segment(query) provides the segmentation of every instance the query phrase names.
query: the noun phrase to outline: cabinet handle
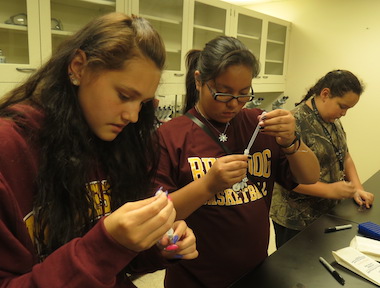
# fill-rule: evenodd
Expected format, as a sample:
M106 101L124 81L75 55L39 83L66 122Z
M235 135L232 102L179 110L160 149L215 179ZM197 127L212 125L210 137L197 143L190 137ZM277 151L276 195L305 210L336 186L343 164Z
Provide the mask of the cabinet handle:
M36 71L36 68L21 68L17 67L16 70L20 72L25 72L30 73Z
M270 78L267 76L263 76L264 79Z
M174 76L179 77L183 76L185 74L181 73L174 73Z

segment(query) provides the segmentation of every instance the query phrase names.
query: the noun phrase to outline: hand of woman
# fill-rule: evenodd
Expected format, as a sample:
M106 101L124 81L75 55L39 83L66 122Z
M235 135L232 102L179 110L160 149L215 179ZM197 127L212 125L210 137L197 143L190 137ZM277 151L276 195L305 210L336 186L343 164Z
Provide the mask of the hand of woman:
M158 245L161 249L163 249L162 253L165 258L172 259L193 259L198 256L198 252L196 248L196 239L194 234L192 230L187 226L186 222L182 221L176 221L173 225L173 236L171 241L166 233L159 242Z
M129 249L138 252L148 249L157 243L162 237L172 226L176 216L176 212L172 203L166 196L164 192L160 195L139 201L126 203L118 209L105 218L104 223L107 232L119 243Z
M222 191L225 189L232 187L232 185L243 180L246 176L248 165L248 156L244 155L232 154L234 155L229 155L218 158L212 165L210 169L203 180L208 188L208 191L212 191L215 193Z
M370 208L372 206L374 199L374 194L365 191L360 189L358 189L353 197L356 203L361 206L365 204L366 208Z
M260 131L262 133L276 137L276 140L278 144L285 147L291 145L295 138L295 119L291 112L283 109L277 109L266 113L261 119L259 117L259 123L261 127L263 127Z

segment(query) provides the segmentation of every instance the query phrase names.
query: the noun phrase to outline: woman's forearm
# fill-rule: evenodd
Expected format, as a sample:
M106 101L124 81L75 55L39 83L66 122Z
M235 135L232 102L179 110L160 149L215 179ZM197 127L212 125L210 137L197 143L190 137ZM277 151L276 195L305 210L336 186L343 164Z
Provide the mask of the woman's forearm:
M298 183L303 184L311 184L315 183L319 180L320 174L320 167L318 159L308 146L305 145L301 139L300 146L296 152L292 154L288 154L288 151L283 151L286 153L293 176Z

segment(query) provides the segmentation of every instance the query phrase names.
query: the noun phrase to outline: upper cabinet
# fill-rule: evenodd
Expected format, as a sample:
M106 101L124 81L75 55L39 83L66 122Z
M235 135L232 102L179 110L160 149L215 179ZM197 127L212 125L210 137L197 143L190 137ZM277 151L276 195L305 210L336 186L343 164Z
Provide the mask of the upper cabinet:
M261 75L264 82L273 83L285 83L285 74L286 70L289 38L290 23L285 21L267 16L267 19L265 23L265 57L261 59L263 66L263 70Z
M46 60L47 60L55 49L67 36L72 34L96 16L114 11L125 11L124 0L13 0L11 1L3 1L0 11L0 46L3 56L0 62L5 62L0 64L0 93L5 92L6 88L12 87L11 83L16 83L21 81L33 72Z
M189 14L193 15L190 20L189 27L190 28L188 40L189 47L196 49L203 49L204 45L210 40L218 36L230 34L231 26L231 13L230 9L231 5L225 2L214 0L194 0L196 1L191 1L190 12Z
M250 10L235 6L233 14L236 17L234 22L236 28L231 35L236 37L242 41L254 54L259 59L261 68L258 76L252 82L256 84L254 89L258 92L275 92L284 90L285 78L286 74L289 37L290 23L286 21ZM260 85L262 84L271 84L269 85Z
M184 83L185 75L185 64L184 59L188 48L187 41L188 34L189 4L189 0L134 0L132 3L132 12L147 19L153 25L163 38L166 47L167 55L166 67L162 79L162 83Z
M42 39L41 37L42 55L43 60L47 59L57 47L67 36L71 35L82 27L95 17L108 13L118 11L123 11L123 5L117 3L124 3L124 0L120 1L114 0L40 0L41 14L40 20ZM117 7L118 4L121 7Z
M0 48L2 52L0 68L1 82L18 82L31 72L34 71L41 61L40 44L38 0L13 0L11 1L2 1L0 12Z
M260 56L264 54L265 47L263 46L265 42L263 39L263 30L265 22L260 14L250 11L246 9L242 9L234 8L233 12L235 16L236 21L234 22L235 26L234 33L230 33L237 38L247 46L259 60L262 60Z
M226 35L236 37L244 43L254 54L260 62L260 74L253 80L255 92L270 92L283 91L284 89L287 60L290 23L286 21L221 1L213 0L192 0L190 8L193 15L189 25L192 29L189 39L189 46L201 50L208 41L220 35Z
M173 93L177 93L179 86L184 87L186 70L185 63L186 53L191 49L202 49L208 41L220 35L227 35L237 37L252 51L259 60L261 65L260 75L253 80L255 92L271 92L284 90L285 76L287 61L290 23L276 18L218 0L61 0L13 0L3 2L0 11L0 73L0 93L4 92L5 85L19 82L35 70L50 57L57 47L67 36L71 35L95 17L114 11L118 11L142 16L149 20L163 38L167 52L167 60L161 83L173 86Z

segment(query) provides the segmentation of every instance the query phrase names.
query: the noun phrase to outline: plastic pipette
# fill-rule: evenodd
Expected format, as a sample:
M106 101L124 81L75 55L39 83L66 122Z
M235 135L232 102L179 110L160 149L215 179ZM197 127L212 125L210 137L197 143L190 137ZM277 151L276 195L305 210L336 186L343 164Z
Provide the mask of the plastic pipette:
M248 155L251 147L252 147L252 146L261 126L259 124L262 118L266 113L265 110L260 116L259 122L256 127L252 135L248 145L246 149L244 151L244 155Z

